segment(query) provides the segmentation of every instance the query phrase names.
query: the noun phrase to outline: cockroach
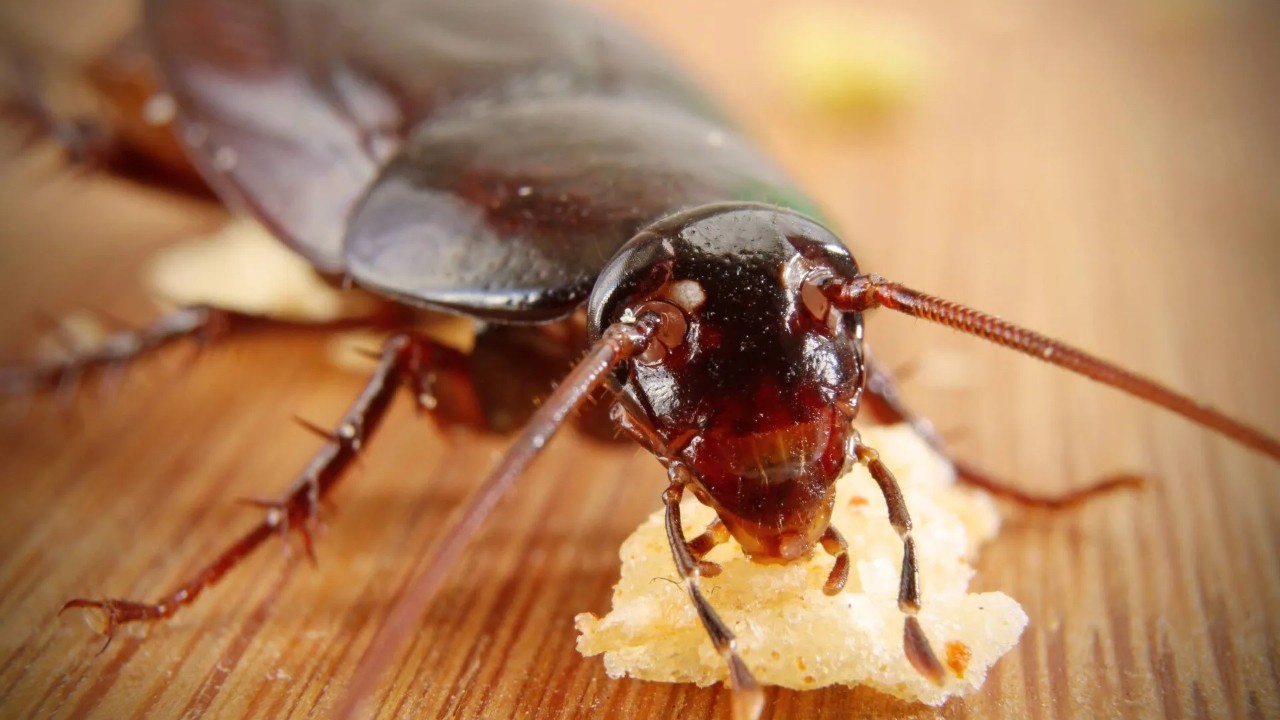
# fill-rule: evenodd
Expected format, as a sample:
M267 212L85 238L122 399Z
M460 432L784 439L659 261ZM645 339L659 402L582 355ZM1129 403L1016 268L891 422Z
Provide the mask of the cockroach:
M996 317L863 271L811 203L661 56L630 33L588 11L551 2L387 0L376 5L330 0L149 0L144 35L189 158L222 199L251 212L322 273L404 305L461 314L485 323L528 325L558 321L584 309L591 346L541 405L444 534L369 649L338 715L354 716L492 508L585 398L602 387L613 391L612 421L660 460L670 481L663 495L669 544L682 585L727 669L737 718L759 717L764 696L699 582L720 569L702 558L711 547L732 537L756 563L786 563L811 556L819 546L833 557L826 593L841 592L850 566L845 541L829 522L835 480L851 462L865 465L879 486L904 549L898 603L903 615L903 652L920 674L940 682L945 671L916 615L925 599L918 582L910 515L891 471L852 425L864 402L886 418L909 421L936 446L940 441L898 399L891 376L863 351L863 313L881 307L948 326L1099 381L1165 408L1278 460L1280 441L1203 404L1084 352ZM317 509L370 439L397 390L406 385L422 405L433 405L435 375L462 367L455 354L416 332L400 331L386 339L371 379L311 461L262 521L176 590L156 602L75 598L64 605L103 613L107 638L122 624L168 619L280 530L299 532L309 550ZM186 308L139 333L118 334L104 349L58 365L11 372L25 386L57 383L70 375L116 363L217 325L246 320L214 308ZM1008 487L973 467L957 463L959 479L1030 505L1061 506L1134 481L1119 477L1063 497L1039 497ZM719 520L697 541L686 540L679 505L686 491L715 510Z

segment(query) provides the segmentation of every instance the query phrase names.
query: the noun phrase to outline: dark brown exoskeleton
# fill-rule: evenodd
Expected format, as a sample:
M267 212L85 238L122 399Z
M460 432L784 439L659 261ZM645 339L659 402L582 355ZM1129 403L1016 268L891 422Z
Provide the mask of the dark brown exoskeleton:
M979 336L1147 399L1278 459L1277 440L1143 378L1015 325L860 271L851 255L794 187L657 55L629 34L589 13L549 2L384 0L375 9L342 0L149 0L145 34L190 158L219 197L247 208L324 274L359 286L393 303L459 313L489 322L532 325L569 317L585 305L592 343L585 356L538 408L499 464L460 511L375 638L338 714L355 714L493 506L585 398L604 386L615 390L614 421L666 465L671 483L664 494L668 535L677 570L715 647L726 659L739 717L759 716L763 694L735 649L735 639L700 590L699 578L720 571L701 557L732 536L755 562L787 564L822 550L833 556L826 592L840 592L850 569L844 541L830 522L834 482L849 463L864 463L882 491L904 548L899 596L905 656L924 676L941 681L944 671L915 615L922 605L910 516L892 474L852 425L863 404L884 418L907 421L938 448L938 439L899 402L891 378L864 353L861 313L882 306ZM266 503L266 517L160 601L74 599L64 606L102 612L108 637L119 624L169 618L272 536L297 530L309 549L316 512L375 431L397 390L406 385L422 405L434 405L439 376L466 376L467 359L408 329L386 340L372 378L280 500ZM212 308L186 308L143 331L115 335L102 349L61 364L0 374L6 387L58 386L87 372L111 367L179 339L254 321ZM1028 505L1061 506L1134 481L1117 477L1062 497L1030 496L957 462L958 478ZM679 504L686 491L714 509L719 520L687 541Z
M861 273L845 246L825 227L793 211L752 202L704 205L666 217L638 232L605 266L588 301L588 321L595 343L590 352L536 414L382 628L354 682L343 714L354 712L396 650L395 638L417 619L481 520L574 408L600 383L615 390L612 419L667 467L670 484L664 494L668 538L678 572L714 645L727 662L737 718L757 718L763 706L763 693L735 649L735 638L700 590L699 578L721 572L701 557L732 536L754 562L783 563L809 557L819 545L834 558L824 590L831 595L843 590L849 567L845 542L830 520L835 481L849 463L864 464L886 498L890 521L904 544L898 602L904 616L903 644L906 657L922 675L941 683L945 672L916 616L922 603L909 511L892 473L852 427L864 396L878 404L881 414L911 423L941 450L936 437L899 402L889 377L863 354L862 311L881 306L939 322L1085 375L1160 405L1278 459L1280 442L1144 378L995 317ZM1060 497L1031 496L957 462L959 479L1028 505L1060 507L1139 481L1118 476ZM687 541L681 521L680 502L687 489L719 516L701 535Z
M733 687L745 690L756 686L734 649L732 634L703 597L696 578L720 573L720 568L700 557L732 536L754 562L783 563L808 558L819 544L836 557L824 590L831 595L843 590L849 567L845 542L830 520L837 480L849 460L868 452L851 426L865 383L861 315L836 311L821 291L823 280L857 278L857 267L845 247L823 227L799 215L764 205L729 204L706 206L670 217L647 228L624 246L605 269L588 306L589 325L596 334L613 325L649 318L658 324L645 349L613 377L618 392L612 418L665 465L671 484L664 494L668 536L679 571L713 641L729 664ZM908 652L917 669L937 679L943 672L913 616L920 602L908 516L890 475L883 475L894 523L906 545L901 605L908 614ZM686 544L680 516L680 501L687 488L719 517L700 537ZM758 699L742 693L737 704L758 705Z

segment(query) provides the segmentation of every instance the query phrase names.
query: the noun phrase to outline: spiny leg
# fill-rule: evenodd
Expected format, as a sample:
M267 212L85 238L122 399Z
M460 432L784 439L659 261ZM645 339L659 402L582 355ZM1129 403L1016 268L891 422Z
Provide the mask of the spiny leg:
M864 398L865 405L880 422L905 422L922 439L952 464L960 482L980 488L993 495L1024 506L1052 509L1065 509L1117 490L1141 488L1144 483L1143 477L1131 474L1118 474L1105 477L1088 486L1056 495L1046 495L1031 493L1015 487L953 456L932 424L909 409L901 398L896 381L890 371L868 356L865 363L867 374Z
M922 604L918 569L909 513L897 481L874 449L863 443L859 434L855 431L851 439L857 461L866 466L885 498L890 523L903 542L904 550L898 599L898 605L905 617L904 628L904 650L908 659L918 672L935 683L941 684L945 676L943 668L916 618Z
M602 387L615 370L646 350L652 338L664 328L664 318L656 313L646 312L636 317L627 316L606 328L584 356L540 406L499 462L443 529L440 540L430 551L423 565L406 587L373 637L348 685L346 693L333 716L347 720L366 717L369 700L382 678L420 622L425 610L438 593L451 569L455 567L463 550L501 499L573 413L597 390Z
M383 420L396 391L402 384L408 385L421 405L430 398L427 378L443 364L451 368L459 367L451 356L458 353L415 334L397 333L385 342L374 374L364 389L342 417L333 432L322 434L325 442L278 501L254 502L267 510L264 518L214 559L171 592L152 604L124 599L74 599L66 603L60 612L72 608L96 610L103 614L102 632L109 643L116 628L121 624L139 621L155 621L170 617L182 607L188 605L275 533L299 532L308 555L314 558L311 534L317 520L317 510Z
M667 536L676 567L697 613L715 648L728 664L735 720L753 720L759 717L763 709L763 691L737 652L735 637L707 601L700 588L699 578L717 576L722 570L721 566L701 559L713 548L729 539L730 533L721 519L715 519L702 534L691 540L685 539L680 512L680 505L689 470L673 458L679 449L666 442L651 426L619 400L611 406L610 417L620 429L657 457L667 468L671 483L663 494Z
M403 312L390 305L367 317L312 324L273 319L209 306L198 305L181 308L164 315L145 328L121 330L110 334L93 349L72 352L69 358L43 365L0 367L0 394L14 395L75 386L81 379L93 374L122 368L142 358L186 339L193 339L202 346L233 333L240 333L268 327L304 327L329 330L354 327L391 326L401 324L406 318Z
M121 367L161 348L190 337L204 343L247 316L202 306L193 306L179 309L163 316L144 329L118 331L107 336L96 348L88 350L72 350L69 358L41 365L8 367L0 368L0 393L14 394L66 387L75 384L88 374Z
M680 503L686 481L681 477L682 467L674 463L668 466L672 482L663 495L665 507L666 529L675 564L697 613L715 648L728 664L735 720L746 720L758 718L763 710L763 691L737 652L735 637L711 606L702 593L699 581L701 574L700 566L684 537L680 513Z

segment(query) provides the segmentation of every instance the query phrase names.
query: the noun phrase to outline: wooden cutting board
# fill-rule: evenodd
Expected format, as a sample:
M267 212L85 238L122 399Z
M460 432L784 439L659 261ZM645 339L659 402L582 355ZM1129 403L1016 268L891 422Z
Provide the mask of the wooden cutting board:
M819 121L780 93L767 43L784 12L767 0L675 4L615 0L606 4L680 57L830 212L864 268L1031 325L1159 379L1280 434L1280 99L1280 6L1259 2L1219 8L1200 0L1124 2L867 3L866 8L915 30L928 63L914 105L875 130ZM325 361L322 336L286 332L232 340L187 366L180 351L144 364L109 398L86 392L68 414L48 397L0 408L0 716L42 718L327 717L364 649L446 515L492 464L506 441L458 430L442 431L399 403L359 469L342 485L316 569L271 547L170 622L120 636L106 651L76 617L55 617L63 600L88 593L150 598L172 585L256 519L235 498L277 493L317 446L290 422L295 413L323 425L336 420L363 381ZM975 587L1005 592L1022 601L1032 621L1019 646L998 664L982 692L934 711L863 690L769 691L769 718L989 718L1280 717L1280 465L1130 399L944 330L882 313L869 322L868 339L889 364L917 367L906 395L945 430L962 456L1039 491L1061 490L1118 469L1141 471L1156 479L1149 489L1057 515L1008 509L1006 529L982 555ZM653 460L628 447L610 448L570 433L557 438L476 541L382 690L380 717L474 718L729 717L726 691L608 679L599 660L574 652L573 614L607 609L620 540L658 504L663 475ZM142 323L155 312L136 276L150 254L171 241L217 227L222 211L201 202L107 178L65 176L46 147L0 165L0 350L11 360L30 350L48 317L89 308ZM45 8L53 20L6 14L54 30L78 16L62 1Z

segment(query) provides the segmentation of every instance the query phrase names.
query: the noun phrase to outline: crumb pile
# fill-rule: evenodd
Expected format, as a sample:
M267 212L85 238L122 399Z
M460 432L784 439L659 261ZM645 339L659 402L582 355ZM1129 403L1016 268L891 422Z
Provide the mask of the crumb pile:
M810 560L783 566L751 564L733 540L713 550L706 559L723 564L724 573L702 581L708 599L737 636L740 653L761 683L805 690L834 684L866 685L900 698L938 706L948 698L980 687L990 666L1015 644L1028 620L1018 603L1002 593L968 593L977 547L995 535L1000 519L989 497L955 485L952 468L903 425L863 430L865 442L878 450L899 481L913 518L923 596L920 623L949 674L941 688L917 673L903 655L903 619L896 602L903 545L887 521L886 506L875 483L860 465L839 480L833 521L849 543L851 573L845 592L830 598L821 591L833 559L819 549ZM609 676L708 685L726 679L726 666L713 648L676 576L660 510L649 517L621 546L622 576L614 590L612 611L602 618L589 613L577 615L578 649L584 656L602 654ZM714 517L712 511L687 496L682 510L687 533L698 534Z
M301 322L325 322L368 314L376 302L363 293L345 292L326 284L306 260L277 239L261 224L248 218L237 217L209 236L192 238L161 251L153 259L148 269L147 285L162 298L178 305L206 305L256 315Z

